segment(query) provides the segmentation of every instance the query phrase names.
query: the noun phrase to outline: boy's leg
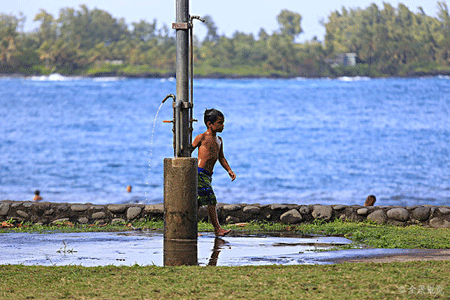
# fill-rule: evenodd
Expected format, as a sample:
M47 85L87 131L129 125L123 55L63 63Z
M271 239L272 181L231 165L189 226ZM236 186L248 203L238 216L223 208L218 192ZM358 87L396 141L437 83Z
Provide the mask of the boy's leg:
M208 205L207 208L209 218L214 228L215 234L217 236L223 236L229 233L232 230L226 230L222 228L221 227L219 223L216 209L216 205Z

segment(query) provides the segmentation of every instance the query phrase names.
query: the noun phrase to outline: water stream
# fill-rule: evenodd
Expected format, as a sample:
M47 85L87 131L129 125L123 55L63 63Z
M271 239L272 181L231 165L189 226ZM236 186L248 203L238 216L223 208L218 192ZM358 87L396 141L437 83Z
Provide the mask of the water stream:
M153 121L152 131L151 132L150 147L148 159L148 167L147 176L146 183L145 181L146 186L149 186L150 177L152 166L153 153L154 141L154 136L156 123L158 115L164 103L163 101L158 108ZM146 189L145 194L146 202L148 199L147 190Z

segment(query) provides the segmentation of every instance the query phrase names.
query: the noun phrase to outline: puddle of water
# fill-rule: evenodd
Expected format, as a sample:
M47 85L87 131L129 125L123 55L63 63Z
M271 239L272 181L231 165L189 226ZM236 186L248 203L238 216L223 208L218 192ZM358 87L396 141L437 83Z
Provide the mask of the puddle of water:
M283 265L306 264L330 264L335 259L346 257L358 257L372 251L371 255L386 254L388 250L398 251L402 249L374 249L335 251L321 252L337 245L350 244L350 240L340 237L315 237L311 238L260 236L233 236L216 239L212 233L203 233L198 238L197 244L182 248L178 245L164 245L163 233L147 232L123 232L121 233L63 233L43 234L11 233L1 234L0 246L3 252L0 258L0 264L45 265L43 266L62 265L101 266L109 265L128 266L136 264L143 266L150 265L162 266L169 265L167 261L178 255L177 252L183 254L183 259L188 259L189 264L227 266L260 265L279 264Z

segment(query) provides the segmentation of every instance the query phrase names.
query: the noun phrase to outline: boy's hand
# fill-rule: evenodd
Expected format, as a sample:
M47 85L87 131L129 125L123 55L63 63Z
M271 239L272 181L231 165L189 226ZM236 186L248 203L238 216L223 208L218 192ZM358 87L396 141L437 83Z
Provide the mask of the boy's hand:
M236 175L231 169L230 171L229 169L228 174L231 178L231 181L234 181L236 179Z

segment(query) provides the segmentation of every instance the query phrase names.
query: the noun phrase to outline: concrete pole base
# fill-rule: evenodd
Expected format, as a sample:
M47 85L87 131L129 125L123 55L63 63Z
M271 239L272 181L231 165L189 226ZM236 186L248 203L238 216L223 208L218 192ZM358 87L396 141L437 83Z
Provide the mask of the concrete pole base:
M197 158L185 157L177 158L164 158L164 239L179 240L197 240L198 235L197 216L197 192L198 170Z

